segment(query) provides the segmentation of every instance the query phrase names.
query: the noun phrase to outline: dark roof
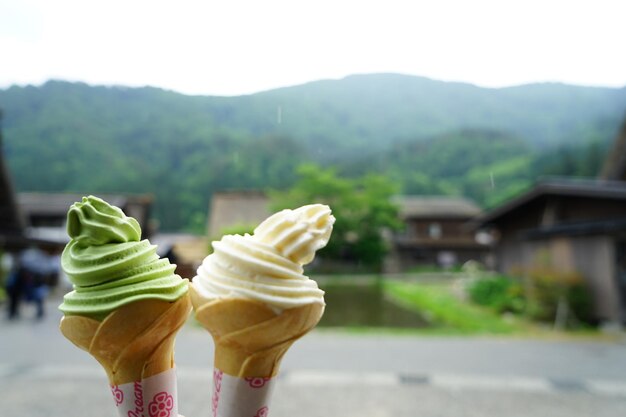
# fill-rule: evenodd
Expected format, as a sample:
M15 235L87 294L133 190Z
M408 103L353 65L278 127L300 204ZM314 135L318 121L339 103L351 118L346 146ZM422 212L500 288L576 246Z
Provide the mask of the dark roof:
M399 206L399 215L403 218L468 218L475 217L481 213L481 209L472 201L462 197L446 196L404 195L393 197L393 202Z
M69 208L73 203L81 201L83 196L88 194L60 193L50 193L22 192L17 195L18 204L25 216L36 215L65 216ZM103 199L112 205L122 208L131 202L151 203L152 199L148 196L133 196L118 194L98 194L97 196Z
M73 203L81 201L86 194L25 192L17 194L17 205L26 220L26 226L22 233L23 237L35 244L39 242L46 242L52 244L64 244L69 240L64 225L68 210ZM140 223L143 238L149 238L152 231L149 225L149 210L153 200L152 195L98 194L96 195L109 203L122 209L126 215L134 217ZM35 219L50 219L49 224L41 224Z
M546 178L537 183L535 187L526 192L491 210L473 221L479 225L486 225L492 222L496 219L542 196L567 196L622 200L626 200L626 182L589 179L557 178Z

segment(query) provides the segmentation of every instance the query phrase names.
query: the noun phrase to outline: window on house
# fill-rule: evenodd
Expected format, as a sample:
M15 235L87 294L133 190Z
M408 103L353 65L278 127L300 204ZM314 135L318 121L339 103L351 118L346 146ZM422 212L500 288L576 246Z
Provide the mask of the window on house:
M441 238L442 233L441 226L439 223L431 223L429 226L429 237L434 238L432 239L437 239Z

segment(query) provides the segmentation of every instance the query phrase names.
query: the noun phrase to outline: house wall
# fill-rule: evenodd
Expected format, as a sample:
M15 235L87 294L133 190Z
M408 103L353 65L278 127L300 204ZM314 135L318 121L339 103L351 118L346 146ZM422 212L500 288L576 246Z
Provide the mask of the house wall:
M242 191L238 192L231 192L215 193L212 197L210 205L207 234L212 238L218 238L224 228L231 227L235 225L244 225L254 227L267 218L271 214L269 210L269 200L263 193L254 191L249 192Z
M527 232L531 230L540 230L545 227L568 224L610 220L620 220L626 218L626 199L610 198L595 196L541 195L500 215L492 225L496 228L499 237L494 249L498 270L503 273L522 272L534 266L547 265L561 271L577 272L583 275L588 282L594 306L594 316L600 320L620 320L626 309L621 293L626 297L626 290L620 287L617 277L616 235L617 231L594 236L555 236L529 240Z
M571 238L571 244L574 269L582 274L589 285L594 306L595 315L598 319L615 321L620 320L621 308L621 302L616 277L616 261L614 240L608 236L586 236Z
M548 248L546 242L538 241L531 241L523 240L512 234L508 236L501 237L495 246L494 251L497 260L496 267L499 272L509 274L529 267L534 263L538 261L541 254L547 252Z
M442 262L451 262L456 265L462 264L470 260L474 260L484 263L489 262L487 258L490 253L490 247L478 244L475 239L473 230L466 227L469 218L443 218L435 216L404 219L407 226L403 232L393 236L392 240L394 244L392 252L388 258L388 270L401 271L420 265L436 265ZM433 236L431 228L435 223L439 227L439 236Z
M586 198L562 197L558 202L557 216L561 222L569 222L579 220L590 220L613 219L625 218L626 214L626 200L594 199Z
M545 211L546 202L546 198L539 198L532 201L520 208L517 208L499 218L495 226L499 232L502 239L510 239L521 230L537 228L542 222L543 215Z
M588 284L592 299L595 319L604 320L620 320L621 304L618 285L616 281L615 246L613 239L608 236L579 236L577 237L558 237L541 240L502 239L495 249L498 262L497 269L504 274L519 273L534 266L547 264L551 267L564 272L576 272L581 274Z
M447 253L452 254L455 265L461 265L470 260L474 260L483 264L491 264L490 253L488 248L481 249L469 248L415 248L401 248L394 251L388 260L390 264L387 269L394 272L404 271L416 266L425 265L438 265L441 258L442 253Z
M431 218L427 219L412 219L408 221L407 234L408 237L424 238L430 238L430 227L434 224L439 224L441 231L441 235L440 239L465 237L473 241L473 231L469 230L464 226L469 219L444 219Z

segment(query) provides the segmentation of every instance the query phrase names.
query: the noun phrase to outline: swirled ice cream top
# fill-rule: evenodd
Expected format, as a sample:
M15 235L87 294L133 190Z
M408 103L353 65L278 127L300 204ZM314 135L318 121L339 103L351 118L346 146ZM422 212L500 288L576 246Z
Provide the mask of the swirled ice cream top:
M214 252L204 260L191 284L200 295L207 299L220 298L241 298L261 301L276 309L288 309L312 303L324 303L324 292L318 288L317 283L303 274L303 265L310 263L314 259L315 253L326 245L330 237L335 219L328 206L319 204L304 206L294 210L284 210L269 217L255 229L253 235L226 235L219 241L213 242Z
M70 206L67 217L67 230L71 240L64 249L61 259L62 268L74 285L74 291L65 295L63 303L58 307L66 314L77 314L101 318L122 305L138 300L152 298L175 301L188 291L188 281L174 274L175 266L166 259L160 259L156 252L156 247L147 240L140 240L141 234L140 226L134 218L126 216L121 210L94 196L89 196Z

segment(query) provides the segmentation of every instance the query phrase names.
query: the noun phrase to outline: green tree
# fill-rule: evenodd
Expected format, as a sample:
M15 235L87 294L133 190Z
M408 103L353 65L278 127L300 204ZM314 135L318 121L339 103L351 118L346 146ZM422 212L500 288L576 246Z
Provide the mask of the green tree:
M402 192L405 194L420 195L454 195L459 193L454 184L447 180L436 180L421 172L411 172L403 172L402 175L398 175L398 181L403 182Z
M386 177L379 175L367 175L357 178L341 178L333 168L325 169L313 164L304 164L297 169L298 178L292 187L284 191L275 191L271 193L273 209L293 208L310 203L324 203L330 206L336 219L333 236L323 253L326 257L339 260L347 260L357 262L368 268L379 269L388 249L383 234L384 229L397 229L401 227L396 206L389 199L397 190L393 183Z

